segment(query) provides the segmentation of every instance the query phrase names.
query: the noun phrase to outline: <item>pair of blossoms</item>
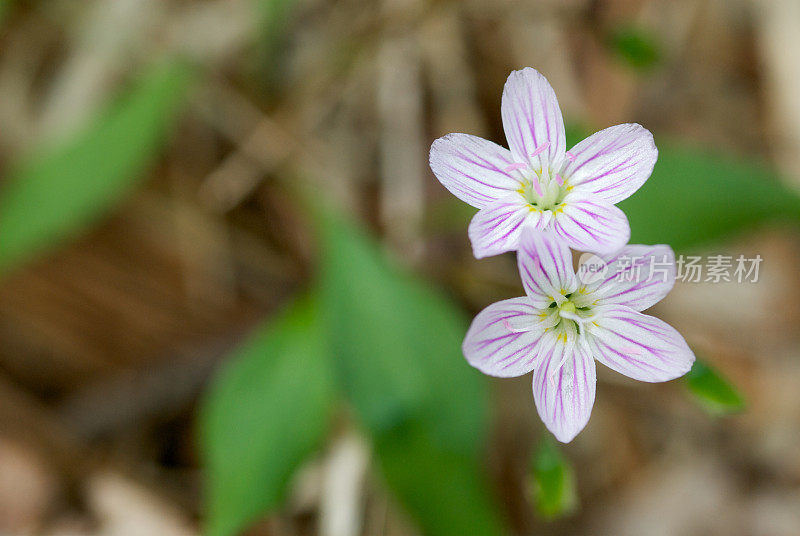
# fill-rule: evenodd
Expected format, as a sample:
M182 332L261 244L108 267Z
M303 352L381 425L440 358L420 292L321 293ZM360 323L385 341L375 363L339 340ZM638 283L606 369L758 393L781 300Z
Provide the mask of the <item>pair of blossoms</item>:
M436 140L431 147L430 166L440 182L457 197L479 209L467 230L477 258L517 250L518 265L526 296L497 302L477 314L465 338L462 350L469 363L487 375L513 378L533 371L533 394L538 413L549 430L562 442L570 442L587 424L596 394L595 360L633 379L649 382L668 381L687 373L695 358L682 336L662 320L640 313L665 297L675 283L674 253L667 245L627 245L631 232L626 216L615 204L632 195L650 177L658 155L651 133L638 124L622 124L597 132L567 151L563 119L553 88L537 70L527 68L511 73L504 88L501 108L503 125L510 149L471 135L453 133ZM605 267L593 277L578 277L573 269L571 249L597 254ZM649 267L668 259L667 276L653 277Z

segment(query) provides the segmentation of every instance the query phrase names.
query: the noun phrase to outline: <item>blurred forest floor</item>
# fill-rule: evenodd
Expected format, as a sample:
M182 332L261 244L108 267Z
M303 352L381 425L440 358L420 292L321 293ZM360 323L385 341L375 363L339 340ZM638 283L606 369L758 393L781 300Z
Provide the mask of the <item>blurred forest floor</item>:
M194 440L195 403L213 369L255 322L274 311L309 280L317 251L290 189L292 181L303 181L372 225L392 252L445 288L471 311L520 292L512 257L474 260L464 230L469 213L438 184L426 166L429 143L446 132L468 132L505 144L499 114L501 88L510 70L530 65L542 71L555 87L567 120L599 127L635 120L661 136L771 160L800 188L800 4L791 0L554 0L534 1L310 0L273 3L272 34L256 24L251 1L66 0L14 3L5 9L0 28L0 163L7 165L36 147L57 141L76 129L152 59L186 53L204 72L164 153L141 189L91 233L10 274L0 286L0 534L89 535L196 535L201 511L201 479ZM739 416L712 419L668 385L636 384L602 369L592 424L566 451L576 466L581 507L574 515L552 523L536 518L525 489L528 450L540 430L527 378L494 383L497 408L489 468L511 524L521 534L800 535L800 284L796 275L800 249L797 232L787 229L760 230L726 247L725 253L764 257L759 284L680 284L658 311L745 393L749 408ZM416 534L369 468L369 447L348 428L332 436L329 448L301 472L286 510L251 530L251 535L407 535Z

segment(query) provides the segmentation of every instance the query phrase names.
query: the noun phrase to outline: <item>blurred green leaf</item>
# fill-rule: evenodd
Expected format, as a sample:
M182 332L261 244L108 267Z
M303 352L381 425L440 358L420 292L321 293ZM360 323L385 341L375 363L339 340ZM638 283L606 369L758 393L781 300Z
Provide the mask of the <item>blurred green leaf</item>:
M332 332L331 339L346 391L370 429L379 432L385 430L402 421L422 403L427 389L424 370L413 353L419 350L410 339L415 321L397 308L405 305L405 282L391 271L370 242L359 232L330 219L324 238L326 252L322 269L322 286L323 306Z
M506 533L499 520L486 478L475 457L441 444L424 421L417 420L378 436L375 445L380 467L388 485L418 522L424 534L431 536L499 536Z
M191 78L189 66L181 62L158 64L125 96L108 109L87 129L56 150L45 150L32 155L8 175L0 192L0 274L57 243L78 233L105 214L133 188L158 153L182 103Z
M480 456L485 445L488 400L485 380L465 362L460 349L467 324L461 312L432 288L394 266L361 231L338 219L326 217L321 224L325 253L322 265L322 297L339 372L345 391L376 443L376 452L387 482L421 525L424 533L434 536L495 535L503 532L483 478Z
M5 16L7 15L8 11L11 6L12 2L12 0L0 0L0 25L4 20Z
M537 511L545 518L552 519L564 516L574 511L577 506L577 497L574 472L569 462L560 451L552 437L546 435L540 442L532 457L531 464L531 478L534 498Z
M252 0L258 25L262 27L262 32L269 37L279 33L280 24L284 22L289 12L294 0Z
M775 173L763 165L720 154L713 154L657 141L659 157L652 176L638 192L619 205L628 216L632 230L631 243L666 243L679 250L684 250L730 237L739 232L749 230L763 223L781 221L800 222L800 197L781 184Z
M255 53L250 75L253 80L260 80L269 89L268 93L272 93L284 82L286 55L281 53L282 46L289 31L290 16L295 0L251 0L252 4L255 23L256 39L254 43Z
M697 401L710 413L717 415L729 414L741 411L745 405L743 397L732 384L711 367L700 360L696 360L691 370L686 376L686 385Z
M201 441L207 473L208 536L226 536L237 534L250 523L279 505L285 493L287 482L298 465L317 448L326 433L334 395L333 374L330 368L329 355L314 301L306 300L295 304L277 319L259 328L249 341L239 349L214 380L201 414Z
M409 417L429 410L445 437L450 437L452 443L470 451L483 443L488 405L488 395L484 378L467 364L461 353L461 345L468 323L462 312L435 289L400 269L381 253L378 245L360 230L338 219L328 217L322 225L325 255L322 264L321 286L324 309L332 330L332 343L338 357L337 363L346 389L364 421L371 430L379 432L405 422Z
M657 40L654 34L646 29L630 25L617 28L609 38L609 46L614 53L627 64L638 70L647 70L653 67L661 60L662 54Z

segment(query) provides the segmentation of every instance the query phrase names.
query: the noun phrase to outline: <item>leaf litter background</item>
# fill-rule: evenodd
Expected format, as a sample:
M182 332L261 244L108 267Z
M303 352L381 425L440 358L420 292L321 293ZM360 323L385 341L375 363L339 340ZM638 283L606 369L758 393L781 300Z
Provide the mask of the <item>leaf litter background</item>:
M792 535L800 533L800 360L797 268L800 172L800 41L800 6L789 0L359 1L2 1L0 7L0 534L248 535L661 534ZM661 153L653 178L626 206L637 242L668 242L681 253L763 256L759 284L680 284L655 312L680 330L705 362L687 380L646 386L602 370L592 420L577 440L563 448L547 440L530 398L530 379L486 381L467 367L457 348L469 317L485 305L522 292L511 255L476 262L471 256L465 228L472 211L446 193L427 169L427 149L433 138L457 130L503 142L498 101L509 70L530 65L544 72L556 89L576 142L583 131L632 120L654 131Z

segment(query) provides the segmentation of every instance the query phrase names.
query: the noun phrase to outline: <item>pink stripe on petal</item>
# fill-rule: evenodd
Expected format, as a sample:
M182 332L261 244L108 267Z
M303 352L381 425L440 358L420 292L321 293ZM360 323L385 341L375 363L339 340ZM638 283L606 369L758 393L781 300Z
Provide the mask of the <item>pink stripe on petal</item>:
M537 220L540 216L541 212L532 212L530 207L518 193L492 203L483 208L474 216L469 225L468 232L476 258L481 258L517 249L519 238L523 228L528 225L535 225Z
M455 196L477 208L481 208L519 188L519 180L508 173L510 167L516 165L509 150L486 140L465 134L450 134L434 141L430 151L430 166L437 179Z
M656 162L658 153L651 133L639 124L623 124L607 128L592 135L579 143L570 151L574 156L565 168L563 172L577 192L593 194L598 198L610 203L615 204L633 194L649 177Z
M540 345L541 358L533 374L533 389L534 399L539 415L546 426L560 442L570 442L586 425L591 414L596 392L596 373L594 359L585 344L570 338L566 344L549 331L542 338Z
M524 231L520 240L518 255L518 266L522 281L527 294L535 305L544 308L550 305L553 299L560 299L562 289L567 293L573 292L577 287L577 281L572 266L572 256L569 248L552 234L528 228Z
M674 254L671 248L665 245L648 246L644 245L628 245L614 253L603 257L608 269L606 276L593 287L593 296L603 304L614 304L627 306L637 311L641 311L654 305L666 296L673 287L676 275L676 268Z
M619 305L607 305L596 308L598 317L594 324L589 326L588 340L595 358L610 368L634 379L649 382L659 382L674 379L688 372L696 358L681 335L673 328L657 318L637 312L627 307Z
M518 161L525 161L534 157L541 168L561 160L566 149L564 123L555 93L545 77L531 67L510 73L505 85L502 98L501 109L504 130L512 153Z
M467 361L473 366L486 374L501 377L513 377L528 373L533 369L537 355L536 347L542 332L548 324L542 321L537 314L533 314L530 301L525 297L506 300L491 305L479 313L473 321L463 343L462 348Z
M625 245L630 237L630 228L625 214L617 207L600 200L594 200L588 197L580 197L574 194L569 194L562 204L563 210L555 214L553 226L554 232L572 248L578 250L601 254L613 252Z

